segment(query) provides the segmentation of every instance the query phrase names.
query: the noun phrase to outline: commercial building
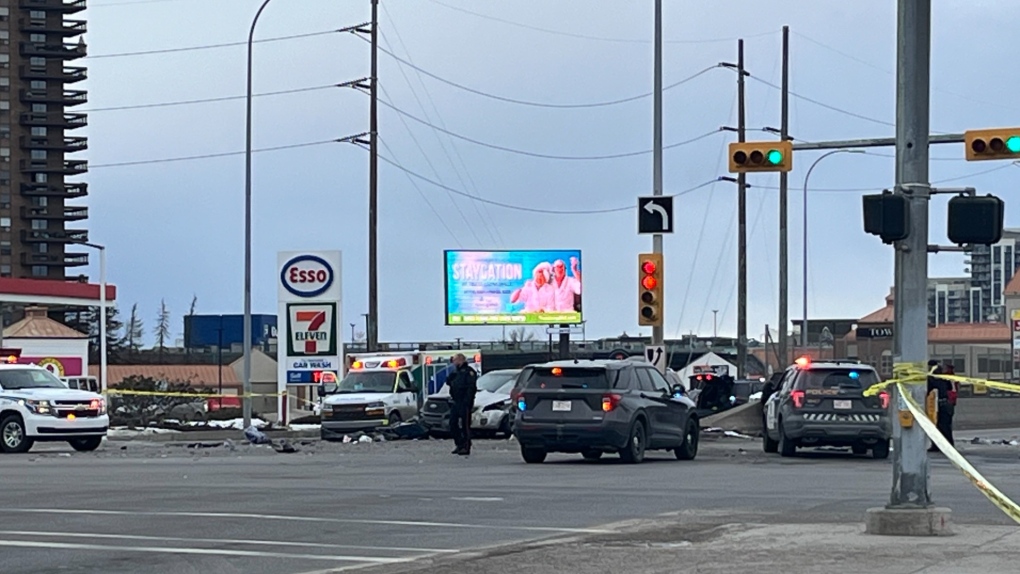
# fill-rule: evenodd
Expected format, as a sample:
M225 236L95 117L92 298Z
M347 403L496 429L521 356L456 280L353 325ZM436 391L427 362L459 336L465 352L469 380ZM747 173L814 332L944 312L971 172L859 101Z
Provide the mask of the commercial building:
M947 278L928 278L928 322L931 327L953 323L960 323L983 322L985 318L984 294L982 288L974 285L972 278L962 277L951 277Z
M87 124L87 114L72 110L88 101L86 91L73 86L86 79L86 67L71 64L86 56L83 35L86 31L86 20L74 17L86 9L86 0L0 0L0 277L50 279L81 278L71 270L88 264L88 253L73 246L88 240L88 234L82 223L88 216L87 207L73 203L87 196L87 184L80 179L87 171L87 161L72 156L87 149L87 138L73 133Z

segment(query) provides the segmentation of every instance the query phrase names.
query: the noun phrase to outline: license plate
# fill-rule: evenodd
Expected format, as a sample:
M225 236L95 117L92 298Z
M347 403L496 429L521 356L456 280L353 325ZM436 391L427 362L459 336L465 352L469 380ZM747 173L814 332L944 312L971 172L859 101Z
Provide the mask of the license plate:
M571 411L572 406L571 401L553 401L552 406L552 410L556 412L567 412Z
M852 400L834 400L834 409L852 409Z

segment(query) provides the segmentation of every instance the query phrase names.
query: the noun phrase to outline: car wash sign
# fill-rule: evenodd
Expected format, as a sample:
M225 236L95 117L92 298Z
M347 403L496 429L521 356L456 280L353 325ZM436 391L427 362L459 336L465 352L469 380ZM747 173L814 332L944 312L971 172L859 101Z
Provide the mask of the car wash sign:
M343 354L340 326L342 318L341 275L341 251L301 251L297 252L282 252L278 254L278 317L284 322L280 332L285 338L278 343L278 387L281 392L289 385L311 385L323 371L340 372Z

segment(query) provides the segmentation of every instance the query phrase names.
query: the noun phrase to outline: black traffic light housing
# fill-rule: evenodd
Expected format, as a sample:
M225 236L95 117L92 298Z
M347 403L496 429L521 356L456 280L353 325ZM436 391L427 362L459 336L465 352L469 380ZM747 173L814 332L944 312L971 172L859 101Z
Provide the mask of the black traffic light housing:
M947 234L950 241L955 244L962 245L970 244L991 245L1000 241L1002 237L1004 224L1004 201L993 195L980 196L960 195L950 199L948 207L948 217Z
M879 194L863 195L864 228L867 233L879 236L883 242L888 244L906 239L910 233L909 205L907 196L886 191Z

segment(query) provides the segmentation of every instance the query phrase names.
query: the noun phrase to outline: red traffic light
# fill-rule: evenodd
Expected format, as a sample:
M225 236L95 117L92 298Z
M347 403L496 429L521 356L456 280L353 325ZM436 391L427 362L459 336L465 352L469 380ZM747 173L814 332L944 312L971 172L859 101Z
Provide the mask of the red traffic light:
M642 279L642 285L644 289L649 290L654 290L657 286L657 280L651 276L647 276Z
M657 270L656 264L652 261L645 261L642 265L642 269L644 273L649 275L654 274ZM648 288L654 288L654 286Z

